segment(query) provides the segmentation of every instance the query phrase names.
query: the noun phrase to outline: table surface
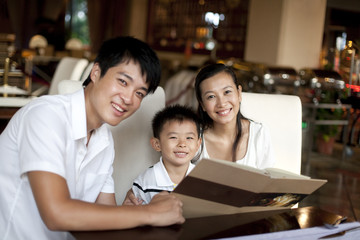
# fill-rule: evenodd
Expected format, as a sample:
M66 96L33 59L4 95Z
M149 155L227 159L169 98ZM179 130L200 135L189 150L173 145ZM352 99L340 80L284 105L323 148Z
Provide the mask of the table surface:
M183 225L175 225L167 227L153 227L147 226L124 230L98 231L71 232L77 240L110 239L192 239L210 239L232 237L281 231L297 229L301 229L324 225L324 223L333 223L338 219L342 218L342 216L325 211L315 207L305 207L296 209L276 210L261 212L246 213L208 217L187 219ZM354 221L350 219L346 221Z

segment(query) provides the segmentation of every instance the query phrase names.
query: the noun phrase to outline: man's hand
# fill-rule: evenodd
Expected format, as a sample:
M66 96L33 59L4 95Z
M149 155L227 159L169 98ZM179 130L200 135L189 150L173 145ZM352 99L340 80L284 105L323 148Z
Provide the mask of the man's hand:
M152 201L147 205L149 211L153 217L151 225L156 226L166 226L172 224L181 224L185 222L185 219L182 214L182 208L183 204L176 196L165 191L163 191L153 197Z
M91 203L71 198L65 179L59 175L50 172L40 171L30 171L27 174L39 212L45 224L50 230L59 231L71 231L121 229L126 229L145 225L160 226L166 226L174 224L182 224L185 220L182 215L182 205L181 201L171 194L164 192L157 194L148 205L128 206L116 206L114 198L111 194L103 194L97 198L99 204Z

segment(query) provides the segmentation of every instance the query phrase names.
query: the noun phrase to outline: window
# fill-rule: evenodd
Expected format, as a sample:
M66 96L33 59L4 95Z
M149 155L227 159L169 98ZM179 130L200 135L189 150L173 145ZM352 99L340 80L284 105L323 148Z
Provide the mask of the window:
M77 38L81 40L84 45L89 45L89 28L87 14L87 0L70 0L68 4L65 16L65 24L67 33L67 37L68 39L73 38Z

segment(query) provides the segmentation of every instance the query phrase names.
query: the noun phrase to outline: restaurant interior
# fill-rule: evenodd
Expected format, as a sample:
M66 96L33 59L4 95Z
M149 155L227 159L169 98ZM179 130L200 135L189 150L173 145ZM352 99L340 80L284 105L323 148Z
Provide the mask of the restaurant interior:
M299 146L299 173L315 178L328 180L326 184L299 203L299 207L315 206L327 211L347 217L356 221L360 220L360 20L360 1L352 0L142 0L0 0L0 132L4 129L13 114L32 99L42 95L59 93L58 84L63 80L75 80L81 83L88 75L99 47L104 40L117 36L130 35L145 41L157 52L162 68L161 86L165 94L165 105L177 103L197 108L193 85L194 77L200 68L210 62L222 62L233 69L244 92L271 95L286 95L297 96L301 102L301 122L298 127L301 136ZM276 121L283 122L283 117L279 114Z

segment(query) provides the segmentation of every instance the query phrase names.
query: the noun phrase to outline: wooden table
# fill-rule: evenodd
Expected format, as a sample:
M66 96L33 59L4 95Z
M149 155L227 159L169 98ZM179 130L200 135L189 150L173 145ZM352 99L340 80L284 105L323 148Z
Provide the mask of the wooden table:
M273 232L297 229L301 229L324 225L324 223L332 223L343 217L314 207L304 207L304 208L281 210L226 215L188 219L183 225L177 225L166 227L152 227L148 226L135 228L126 230L102 231L72 232L72 234L77 240L114 239L168 239L210 239L249 235Z
M3 130L4 130L12 116L14 115L19 108L17 107L5 107L7 108L0 107L0 134L1 134Z
M16 112L19 108L17 107L10 107L2 108L1 106L0 111L0 119L4 119L7 120L11 119L11 118Z

